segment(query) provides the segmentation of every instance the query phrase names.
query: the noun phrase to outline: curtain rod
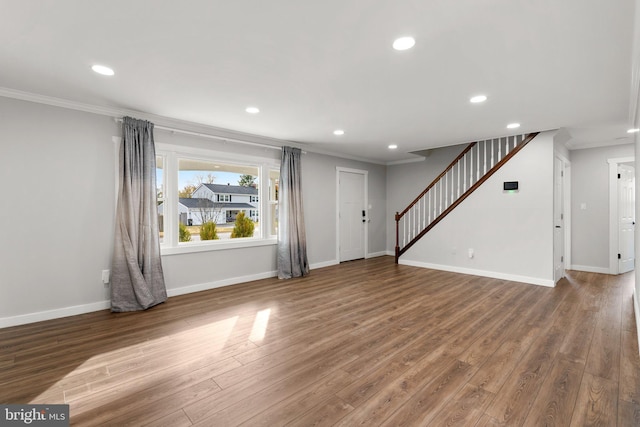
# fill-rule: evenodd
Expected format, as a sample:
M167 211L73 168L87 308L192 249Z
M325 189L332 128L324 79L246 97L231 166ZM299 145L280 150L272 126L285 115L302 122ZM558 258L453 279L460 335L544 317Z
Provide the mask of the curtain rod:
M238 143L248 145L264 148L268 148L277 150L281 150L283 147L266 144L252 142L235 139L196 132L163 126L154 124L154 128L157 129L171 132L178 133L205 138ZM123 121L122 118L113 118L116 122L120 123ZM304 155L307 153L303 151Z

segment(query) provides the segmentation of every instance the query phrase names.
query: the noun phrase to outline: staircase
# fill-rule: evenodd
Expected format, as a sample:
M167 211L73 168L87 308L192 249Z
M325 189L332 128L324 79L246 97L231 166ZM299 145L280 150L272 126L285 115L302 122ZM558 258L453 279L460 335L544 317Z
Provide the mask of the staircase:
M395 263L398 263L399 257L404 253L492 175L538 135L538 132L529 134L517 135L474 142L470 143L432 183L410 204L401 212L395 214L396 230Z

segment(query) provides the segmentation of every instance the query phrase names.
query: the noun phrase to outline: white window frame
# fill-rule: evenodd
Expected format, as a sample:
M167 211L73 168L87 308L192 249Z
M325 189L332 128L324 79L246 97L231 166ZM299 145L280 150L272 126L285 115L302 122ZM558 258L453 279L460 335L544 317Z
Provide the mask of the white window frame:
M167 218L164 215L164 209L165 211L167 206L166 201L166 155L156 153L156 162L158 157L162 158L162 182L156 182L156 195L157 193L157 188L159 185L162 189L162 199L157 201L163 203L163 220ZM163 234L164 232L163 242L166 241L166 231L164 231L164 222L163 224Z
M269 170L279 170L280 166L278 160L233 153L174 145L170 144L156 143L156 155L164 157L163 172L164 206L163 210L164 220L164 236L161 251L161 255L169 255L221 250L271 245L277 244L277 236L270 235L270 207L268 194ZM258 168L259 184L258 188L259 212L258 216L261 220L260 235L249 238L207 241L203 242L183 243L178 242L178 159L195 159L207 161L251 166Z
M268 209L268 216L265 216L265 219L269 221L269 233L271 230L272 221L271 214L272 214L271 210L272 206L276 206L278 208L275 210L279 210L279 194L277 200L275 197L275 187L273 190L273 194L271 193L270 184L271 184L270 177L270 171L276 170L278 171L279 181L281 177L280 165L278 163L277 167L271 167L269 172L267 170L267 177L269 180L265 190L266 196L266 205ZM275 235L272 236L277 239L277 230ZM272 199L272 195L274 196Z

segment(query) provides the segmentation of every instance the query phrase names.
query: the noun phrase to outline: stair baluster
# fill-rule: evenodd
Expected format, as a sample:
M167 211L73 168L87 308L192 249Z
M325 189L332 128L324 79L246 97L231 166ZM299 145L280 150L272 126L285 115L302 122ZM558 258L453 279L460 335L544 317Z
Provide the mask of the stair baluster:
M512 157L538 135L538 132L525 135L518 135L510 137L489 139L470 143L432 183L410 204L400 213L396 212L396 235L395 258L397 264L400 256L414 244ZM489 159L490 168L486 167ZM400 235L401 224L402 222L402 234ZM469 177L467 182L467 170ZM489 156L486 149L490 151Z

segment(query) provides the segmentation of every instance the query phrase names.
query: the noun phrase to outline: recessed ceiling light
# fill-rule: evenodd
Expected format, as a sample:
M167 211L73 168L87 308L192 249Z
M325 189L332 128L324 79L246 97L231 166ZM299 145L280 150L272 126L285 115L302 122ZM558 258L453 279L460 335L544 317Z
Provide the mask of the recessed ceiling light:
M487 96L483 95L476 95L478 96L473 96L470 100L471 103L481 103L486 101L487 100Z
M389 149L394 150L398 148L397 144L390 144L388 147Z
M635 133L640 132L640 129L636 128L632 128L627 130L627 133Z
M344 130L338 129L334 131L333 134L339 136L344 135Z
M507 128L510 129L515 129L520 127L520 123L511 123L507 125Z
M92 68L93 71L99 74L107 76L112 76L115 74L113 69L110 68L102 65L93 65Z
M248 113L252 114L256 114L260 112L259 108L255 107L248 107L244 110Z
M402 51L403 50L407 50L411 48L415 45L415 39L412 37L406 36L408 37L401 37L394 40L393 44L393 48L396 50Z

